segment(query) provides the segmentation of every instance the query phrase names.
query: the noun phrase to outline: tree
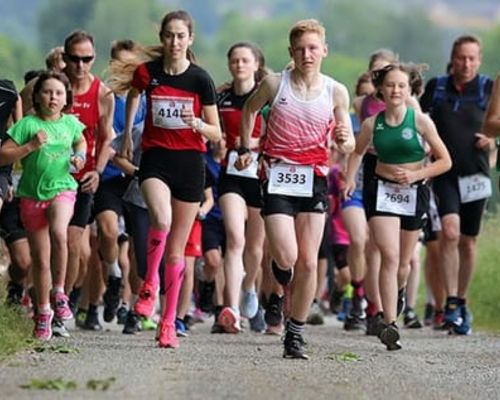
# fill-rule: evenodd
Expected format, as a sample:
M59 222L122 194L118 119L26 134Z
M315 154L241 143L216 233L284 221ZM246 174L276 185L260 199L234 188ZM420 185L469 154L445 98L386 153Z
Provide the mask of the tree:
M61 45L64 39L68 34L77 29L87 29L88 23L93 16L97 0L74 0L70 1L64 0L47 0L45 5L41 10L38 17L39 45L42 51L47 51L51 48Z

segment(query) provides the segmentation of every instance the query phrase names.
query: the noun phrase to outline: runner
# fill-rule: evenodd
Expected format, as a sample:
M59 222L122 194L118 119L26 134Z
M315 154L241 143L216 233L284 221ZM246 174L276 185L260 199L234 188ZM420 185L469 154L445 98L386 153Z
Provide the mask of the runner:
M264 223L261 216L262 200L257 172L257 160L259 152L259 141L263 127L262 117L258 115L252 134L252 138L249 146L254 161L253 168L242 171L237 170L234 165L238 155L236 149L240 146L239 128L241 117L241 110L245 102L256 89L259 82L265 75L265 62L261 51L253 44L246 42L233 44L227 54L229 70L233 78L230 87L218 95L218 106L228 153L222 169L218 190L220 207L222 212L226 236L226 248L224 259L226 305L218 315L218 322L227 333L238 333L241 329L240 320L241 316L252 319L257 313L259 305L256 287L256 279L262 262L264 239ZM242 292L241 301L241 315L240 317L240 292Z
M127 97L127 114L123 152L130 160L132 156L131 130L141 91L146 90L147 98L147 112L142 140L143 152L139 172L139 181L150 216L151 227L148 234L148 267L144 283L134 310L140 315L151 316L159 284L159 265L166 245L165 287L166 291L166 305L161 322L159 346L175 348L179 346L174 323L184 268L184 250L192 224L198 212L203 193L205 168L203 154L206 150L205 139L216 141L220 139L220 132L215 90L212 80L204 70L194 64L194 58L190 48L194 40L193 20L186 11L173 11L162 19L160 34L162 55L153 61L142 64L135 71L132 86Z
M34 87L33 94L33 104L37 115L24 117L8 131L9 138L0 150L0 165L10 164L22 158L23 171L17 193L21 200L21 218L27 231L33 258L33 277L37 302L35 319L34 337L43 340L49 340L52 335L51 323L54 313L59 320L71 318L71 314L59 299L64 295L64 278L68 254L67 227L72 215L76 196L77 183L69 173L70 164L77 170L83 168L85 161L86 143L82 133L84 126L75 117L61 113L71 107L69 82L63 74L51 72L41 74ZM53 268L52 289L49 303L49 295L51 283L51 267ZM74 155L70 156L73 149Z
M84 31L75 31L66 38L64 44L64 59L66 63L65 73L70 80L73 96L73 105L70 111L85 125L84 135L87 142L86 164L83 169L74 175L79 185L73 216L70 222L68 230L69 253L67 277L65 287L67 293L71 293L80 271L80 264L85 272L87 265L91 268L88 272L92 277L89 289L89 306L85 321L84 328L91 330L98 330L102 329L98 319L97 308L101 295L101 286L97 284L100 273L100 267L99 263L88 264L90 254L88 226L90 222L93 196L98 187L101 175L110 156L109 146L114 136L112 125L112 120L114 112L114 99L109 89L95 76L90 72L95 60L94 38L90 34ZM62 299L67 303L67 298Z
M485 134L491 137L500 136L500 74L498 74L495 81L491 97L486 114L484 121L484 125L483 130Z
M418 93L422 85L422 80L419 69L413 65L391 64L381 69L373 72L373 82L379 94L385 101L385 110L363 122L354 153L350 157L346 179L345 196L351 196L355 189L355 174L363 156L369 145L373 143L377 156L375 175L370 181L365 183L365 207L375 243L381 252L380 291L384 315L385 327L380 333L379 337L388 350L401 350L400 337L396 323L398 304L398 291L405 287L409 269L409 264L422 224L428 201L428 190L424 182L428 178L441 174L450 168L451 162L446 149L439 137L433 123L426 115L406 105L407 99L414 93ZM424 139L429 145L435 160L424 166L425 152Z
M431 79L426 86L424 94L421 99L422 109L430 114L444 143L452 156L453 168L447 173L433 180L433 187L437 200L442 225L441 244L441 251L447 295L444 320L447 327L457 334L469 334L471 330L471 316L467 307L467 294L475 266L476 242L487 197L491 194L491 183L489 177L489 153L495 148L493 140L480 133L493 82L485 76L477 74L481 64L481 42L477 37L468 35L457 38L453 44L451 55L451 74Z
M238 150L238 168L249 168L253 160L249 146L257 115L266 103L272 104L263 146L264 164L264 175L262 184L264 195L263 213L267 235L273 260L273 271L279 283L287 285L293 280L290 316L286 329L283 357L308 359L304 349L303 331L310 307L314 298L318 253L324 226L327 207L328 142L332 133L340 151L346 153L355 148L348 108L349 98L346 87L320 72L322 62L328 53L325 37L325 29L318 21L310 19L297 22L292 28L289 35L289 51L294 63L293 69L267 76L244 106L241 127L241 146Z

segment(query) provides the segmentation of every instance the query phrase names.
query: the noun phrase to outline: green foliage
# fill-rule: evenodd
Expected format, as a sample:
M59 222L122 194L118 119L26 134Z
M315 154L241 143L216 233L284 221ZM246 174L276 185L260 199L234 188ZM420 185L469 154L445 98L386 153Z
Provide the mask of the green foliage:
M109 377L111 378L103 379L92 379L88 381L86 385L87 389L93 390L95 391L99 390L104 391L108 390L111 385L116 381L116 377Z
M497 24L494 28L488 31L483 34L483 56L482 71L487 74L494 78L500 71L500 58L499 54L500 32L500 24Z
M74 0L70 1L64 0L46 0L44 7L39 11L38 20L39 45L45 52L54 47L62 45L65 37L74 30L79 29L87 29L90 21L94 14L94 10L98 0Z
M33 378L29 383L19 386L24 389L37 390L53 390L57 391L66 390L75 390L77 387L77 383L73 380L69 380L67 381L62 378L50 379L41 379Z
M23 313L20 309L16 309L5 306L5 282L0 278L0 360L3 360L12 354L18 351L29 348L33 345L32 334L32 323Z

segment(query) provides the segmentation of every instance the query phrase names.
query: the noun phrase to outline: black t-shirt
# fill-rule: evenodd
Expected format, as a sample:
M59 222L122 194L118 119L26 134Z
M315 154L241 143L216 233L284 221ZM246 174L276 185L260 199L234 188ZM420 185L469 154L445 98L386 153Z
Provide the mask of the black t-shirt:
M481 132L485 111L479 104L480 93L479 76L464 85L463 92L458 91L453 83L453 77L449 76L446 83L446 94L445 101L434 103L433 98L437 83L437 78L431 79L427 84L423 95L420 100L422 110L429 113L436 126L438 133L449 151L453 164L452 168L447 174L463 176L481 172L488 174L489 170L488 152L482 151L475 146L476 141L475 134ZM484 87L484 94L487 103L491 94L493 82L488 78ZM479 101L467 101L467 99L476 99Z
M16 90L15 86L13 82L9 80L2 79L0 82L0 140L4 140L6 134L7 128L7 123L15 107L18 98L18 94Z

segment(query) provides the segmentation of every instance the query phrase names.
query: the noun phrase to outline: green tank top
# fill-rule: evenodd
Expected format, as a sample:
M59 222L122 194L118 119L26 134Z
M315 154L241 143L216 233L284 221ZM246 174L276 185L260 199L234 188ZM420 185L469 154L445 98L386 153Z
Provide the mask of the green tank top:
M420 161L425 158L425 151L422 137L416 128L415 119L415 110L412 108L408 108L405 117L400 125L396 126L389 126L385 121L385 112L383 111L376 116L373 134L373 143L379 160L384 163L389 164L400 164Z

